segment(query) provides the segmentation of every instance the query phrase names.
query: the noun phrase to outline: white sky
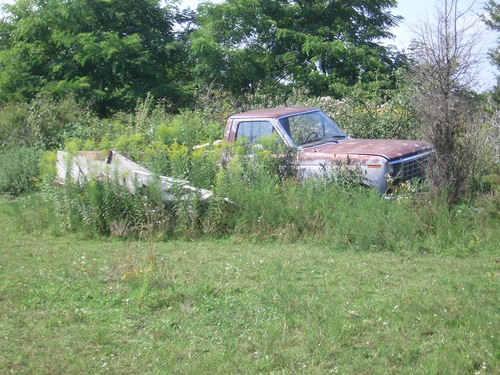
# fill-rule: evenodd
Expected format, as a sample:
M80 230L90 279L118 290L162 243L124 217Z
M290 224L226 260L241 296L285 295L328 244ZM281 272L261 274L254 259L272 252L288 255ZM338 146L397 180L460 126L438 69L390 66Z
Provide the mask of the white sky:
M441 0L399 0L397 8L393 9L393 14L403 16L404 18L400 25L392 30L395 35L395 39L386 43L396 45L399 49L404 50L409 46L413 33L411 29L415 29L422 20L432 19L435 12L435 8L439 5ZM488 29L482 24L484 35L481 45L477 45L477 50L483 63L478 68L479 73L478 86L479 91L487 90L493 87L496 82L496 69L489 63L487 55L488 50L496 46L496 40L500 35ZM482 12L485 4L487 0L459 0L459 4L465 7L474 2L473 9L478 13ZM190 7L194 9L204 0L178 0L182 8ZM0 0L0 4L9 3L14 3L16 0ZM221 0L216 0L212 2L217 2Z

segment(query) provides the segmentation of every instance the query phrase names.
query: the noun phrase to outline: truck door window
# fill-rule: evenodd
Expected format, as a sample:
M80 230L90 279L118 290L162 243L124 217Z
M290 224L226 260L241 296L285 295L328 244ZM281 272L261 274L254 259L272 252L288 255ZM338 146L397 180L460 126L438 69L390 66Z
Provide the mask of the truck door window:
M272 136L273 132L273 128L272 124L268 121L245 121L239 123L236 134L236 139L245 138L245 143L256 143L260 138Z

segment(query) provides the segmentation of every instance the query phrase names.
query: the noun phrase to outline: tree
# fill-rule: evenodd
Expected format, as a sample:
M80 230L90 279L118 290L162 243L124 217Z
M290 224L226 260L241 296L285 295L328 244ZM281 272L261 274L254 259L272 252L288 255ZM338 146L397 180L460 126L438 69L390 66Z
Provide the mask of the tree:
M485 9L489 15L483 19L488 26L492 29L496 31L500 31L500 4L493 0L491 0L486 4ZM498 68L500 68L500 44L498 44L496 48L490 51L490 59L493 64ZM500 102L500 77L497 77L497 83L496 87L494 91L495 95L494 96L496 102Z
M0 22L0 102L16 98L25 100L33 98L38 92L48 92L56 97L65 95L69 92L92 104L102 115L114 110L134 108L138 98L145 97L149 91L157 98L178 99L177 78L182 67L177 58L176 51L179 47L174 38L174 7L160 7L158 0L126 0L116 1L94 0L19 0L13 5L4 6L8 16Z
M227 0L219 4L206 3L200 7L197 21L200 28L193 32L191 48L193 58L197 65L195 73L205 84L217 83L234 93L251 92L258 87L296 87L307 88L312 95L327 95L342 96L346 89L360 82L364 83L383 79L392 74L402 61L402 55L378 44L380 40L391 36L389 29L400 20L389 12L395 5L395 0L373 0L369 2L361 2L357 0L302 0L298 1L288 0L275 1L265 0Z
M475 82L475 74L478 64L478 56L475 51L480 37L478 18L473 15L471 6L462 10L458 0L442 0L436 11L436 20L424 22L415 31L415 38L412 43L411 50L415 64L412 74L411 87L413 87L412 100L421 120L420 135L429 141L436 151L428 172L431 189L439 195L446 196L448 203L456 203L466 195L468 186L474 173L481 155L479 136L482 124L477 120L474 99L475 95L472 89Z

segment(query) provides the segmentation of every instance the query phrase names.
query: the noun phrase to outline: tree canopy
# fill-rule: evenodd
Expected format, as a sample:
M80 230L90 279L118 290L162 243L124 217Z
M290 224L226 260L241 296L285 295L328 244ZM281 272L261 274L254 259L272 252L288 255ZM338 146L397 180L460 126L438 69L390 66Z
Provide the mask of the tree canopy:
M390 86L394 81L394 72L406 60L404 55L381 44L381 40L391 36L389 29L400 21L391 12L397 0L373 0L369 2L357 0L226 0L219 4L204 3L194 12L179 12L173 0L161 6L159 0L19 0L13 5L6 5L7 16L0 23L0 103L15 99L30 100L41 92L49 93L56 98L71 93L104 115L117 110L133 108L137 100L149 94L158 99L164 99L180 107L185 104L193 88L216 87L236 95L256 92L286 92L294 88L304 89L312 95L343 97L353 85L369 85L374 82Z
M174 38L174 7L161 7L158 0L125 0L117 1L95 0L19 0L13 5L6 6L9 16L0 22L0 101L12 99L30 99L40 92L48 91L56 96L71 92L88 102L92 103L101 114L113 109L126 108L135 105L137 99L150 92L156 97L167 98L177 98L179 94L177 79L179 66L176 51L179 47Z
M485 23L492 29L496 31L500 31L500 4L493 0L489 0L485 7L488 14L488 18L485 18ZM500 68L500 45L498 42L496 48L490 51L490 58L492 63L498 68ZM499 82L500 78L497 76L497 84L495 90L495 99L500 102L500 86Z
M314 95L341 95L345 88L360 82L371 82L393 73L403 59L401 55L380 44L381 40L391 36L389 29L397 24L400 19L389 12L397 3L393 0L374 0L369 2L356 0L302 0L298 1L286 0L275 1L265 0L229 0L218 4L206 3L200 7L197 19L199 27L192 35L191 54L196 63L195 74L208 84L215 82L235 93L253 90L257 87L275 87L279 85L298 86L306 88Z

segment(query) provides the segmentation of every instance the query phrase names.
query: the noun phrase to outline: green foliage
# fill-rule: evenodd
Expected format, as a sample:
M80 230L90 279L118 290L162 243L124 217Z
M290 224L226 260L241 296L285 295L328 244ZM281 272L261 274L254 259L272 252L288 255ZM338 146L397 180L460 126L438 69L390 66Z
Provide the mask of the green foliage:
M179 145L176 141L167 149L167 153L170 164L170 172L172 173L172 177L181 178L185 178L188 173L188 165L189 161L188 156L188 148L184 145Z
M213 146L202 147L192 150L190 154L189 163L188 174L186 177L194 186L207 189L213 188L214 181L218 172L220 160L221 160L221 148L216 145L211 145Z
M146 147L146 143L142 134L140 133L135 133L131 134L123 134L113 141L113 149L127 156L134 160L140 160L140 157Z
M139 101L135 112L131 114L121 112L109 119L100 121L87 127L78 127L74 138L67 138L66 147L70 146L76 150L107 150L112 149L145 166L156 174L191 179L197 186L210 187L212 182L209 175L215 175L215 166L220 156L217 146L211 143L222 138L224 129L224 125L214 119L214 115L207 114L200 110L184 110L176 115L169 115L162 105L156 104L152 97L148 97L146 101ZM204 157L206 162L202 166ZM195 163L198 167L192 168Z
M228 233L243 238L260 241L264 239L289 242L306 241L328 245L338 248L361 248L376 251L410 252L414 251L464 254L479 251L482 243L475 238L489 237L488 229L482 227L478 214L472 209L457 208L457 211L450 211L444 201L429 201L425 193L408 189L400 191L394 200L386 200L375 191L360 187L360 178L349 167L337 174L325 174L325 178L304 181L288 178L280 181L276 173L269 170L264 161L256 159L251 162L243 156L236 156L218 173L215 185L216 198L211 201L205 229L211 234ZM333 166L339 171L340 166Z
M0 145L2 149L5 149L13 147L33 147L37 141L37 133L35 128L29 125L29 119L31 114L28 106L24 103L13 101L0 106Z
M295 2L291 1L273 2L264 2L252 0L231 0L217 4L206 3L198 8L197 22L201 27L192 33L191 55L196 64L194 72L202 87L222 87L236 95L252 92L259 88L267 92L287 92L291 87L307 89L311 95L330 95L341 98L347 88L359 82L367 83L376 80L378 75L392 75L397 67L404 61L404 57L397 52L377 44L377 39L390 36L388 29L397 24L398 18L389 13L396 3L391 0L373 1L368 5L352 1L337 2L319 1Z
M481 192L500 194L500 174L491 173L491 174L486 175L481 179L479 188Z
M33 147L45 150L61 149L68 138L78 137L89 139L98 136L100 123L96 116L90 111L82 107L73 96L69 96L55 100L46 95L39 95L29 102L10 102L0 107L0 144L4 147Z
M56 164L57 160L57 152L44 152L42 156L39 164L40 168L40 182L49 181L53 181L57 174Z
M156 101L152 95L148 94L144 100L138 99L134 110L130 112L119 112L115 114L107 121L109 125L106 133L104 133L109 139L113 140L123 135L139 135L143 138L145 143L149 143L154 141L154 132L165 123L170 121L171 117L162 105Z
M179 46L174 39L173 28L175 7L161 6L158 1L150 0L112 2L99 0L90 2L81 0L68 2L60 0L40 1L19 1L5 8L11 16L0 22L1 43L0 54L0 102L15 99L29 100L44 91L57 99L71 93L83 102L90 103L99 114L106 115L116 110L133 108L138 98L145 98L149 92L157 98L180 99L178 85L182 80L184 66L177 59Z
M168 146L163 143L159 141L153 141L144 151L144 165L146 165L151 172L157 175L167 175L170 170L170 164L167 155Z
M214 142L222 138L224 128L222 124L216 122L205 116L203 112L196 110L184 110L153 129L154 142L145 149L146 155L145 165L158 174L189 180L196 187L211 188L216 172L216 166L220 158L220 148Z
M0 151L0 193L18 196L35 190L37 186L37 182L40 172L40 167L41 151L31 148L14 148Z
M61 100L53 100L46 95L40 95L34 100L30 102L29 107L30 116L28 119L28 126L34 129L37 140L37 146L46 150L61 149L66 138L71 137L78 127L81 120L79 116L83 111L71 96Z
M344 131L356 138L375 139L415 139L418 120L414 109L409 102L409 95L403 83L399 82L397 90L386 90L382 88L373 88L368 92L360 85L356 86L344 99L336 101L327 98L321 99L318 105L341 125Z
M63 188L49 184L44 185L44 193L54 210L60 229L67 231L81 231L90 235L138 236L144 232L149 233L154 233L156 228L162 224L167 216L158 187L152 186L146 191L131 192L117 181L99 181L89 175L89 181L79 185L67 181Z
M397 89L389 89L383 82L373 83L368 90L364 85L356 85L346 91L343 99L336 99L328 96L316 97L310 97L302 90L294 90L288 95L281 96L272 94L258 93L246 96L240 109L245 110L270 107L291 106L309 106L321 108L327 114L348 134L356 138L375 139L415 139L417 127L419 120L409 100L410 94L403 78L398 76ZM404 75L403 70L397 74Z
M224 128L224 124L213 120L204 113L198 110L182 110L179 114L174 116L166 123L159 124L154 130L154 135L155 139L167 145L175 143L182 144L189 148L209 142L222 139Z

